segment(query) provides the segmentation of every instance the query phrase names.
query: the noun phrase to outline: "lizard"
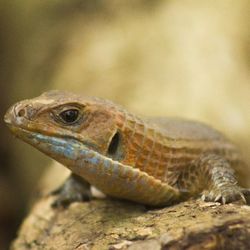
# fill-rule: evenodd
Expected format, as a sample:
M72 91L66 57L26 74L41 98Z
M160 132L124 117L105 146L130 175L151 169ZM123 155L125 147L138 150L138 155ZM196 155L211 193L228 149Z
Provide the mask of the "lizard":
M72 174L61 187L57 189L54 193L59 195L58 200L53 204L57 206L69 204L74 201L91 199L90 185L95 186L105 194L109 196L132 201L151 206L168 206L186 200L191 197L200 197L205 201L219 202L223 204L237 201L245 203L250 190L239 185L234 171L244 163L236 146L222 134L209 126L199 122L177 118L144 118L127 111L122 107L110 101L95 97L88 97L64 91L52 90L32 99L20 101L9 108L3 119L14 135L70 169Z

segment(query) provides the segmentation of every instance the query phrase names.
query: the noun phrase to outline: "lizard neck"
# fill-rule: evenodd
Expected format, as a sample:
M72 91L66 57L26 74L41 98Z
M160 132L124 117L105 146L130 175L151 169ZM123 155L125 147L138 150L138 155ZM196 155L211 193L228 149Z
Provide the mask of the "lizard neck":
M172 177L172 173L176 173L178 169L181 169L196 159L204 152L208 152L208 151L221 153L222 147L221 143L217 143L216 141L210 142L206 140L189 140L182 138L175 139L167 136L166 134L161 131L157 125L151 122L146 122L142 119L124 110L117 113L116 118L118 128L122 135L122 140L124 156L120 161L125 164L135 167L162 181L169 183L173 180L174 183L176 177Z

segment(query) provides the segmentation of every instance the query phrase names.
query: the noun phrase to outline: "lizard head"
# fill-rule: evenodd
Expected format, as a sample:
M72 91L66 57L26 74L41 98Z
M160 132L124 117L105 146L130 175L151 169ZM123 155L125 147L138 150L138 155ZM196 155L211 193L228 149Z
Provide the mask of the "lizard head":
M66 165L69 158L76 157L77 152L76 148L85 147L107 157L113 153L118 147L119 140L117 132L117 128L114 112L117 106L108 101L96 98L84 97L72 93L60 91L49 91L38 97L32 99L21 101L10 107L5 116L5 121L8 126L15 135L26 142L34 146L41 151Z

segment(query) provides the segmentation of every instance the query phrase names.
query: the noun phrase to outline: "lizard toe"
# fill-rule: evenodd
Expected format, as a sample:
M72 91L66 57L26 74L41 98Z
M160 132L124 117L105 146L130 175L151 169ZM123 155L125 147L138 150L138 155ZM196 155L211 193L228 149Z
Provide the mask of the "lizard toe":
M75 193L74 194L70 193L64 193L62 192L57 196L55 200L52 204L51 206L54 208L58 208L61 207L65 208L69 206L71 203L76 202L89 201L91 197L87 194Z
M228 188L222 191L222 202L223 204L235 202L239 202L245 204L246 204L246 200L241 188L237 186L233 186L235 187Z
M53 191L49 194L53 195L57 196L55 200L52 204L52 208L65 207L63 208L68 207L71 203L75 202L88 201L92 198L92 194L89 187L83 182L79 180L78 180L76 176L72 176L68 178L64 184L54 191Z
M234 187L229 187L221 189L213 189L210 191L204 191L201 198L202 198L203 201L218 202L225 204L235 202L239 202L244 204L248 203L248 197L250 202L250 190L248 189L243 189L237 186L232 186ZM247 195L247 200L246 198Z
M201 199L204 201L209 202L214 201L214 196L213 192L205 191L202 193Z

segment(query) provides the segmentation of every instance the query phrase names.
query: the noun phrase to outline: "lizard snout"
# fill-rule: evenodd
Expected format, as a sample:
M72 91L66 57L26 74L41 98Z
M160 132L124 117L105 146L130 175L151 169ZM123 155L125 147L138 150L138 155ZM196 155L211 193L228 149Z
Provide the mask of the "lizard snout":
M4 122L8 125L9 125L13 124L15 116L15 112L14 109L15 105L14 105L10 107L7 111L4 117Z
M4 117L4 120L7 125L19 125L25 121L30 120L33 118L36 111L31 105L24 102L21 102L17 103L9 108Z

